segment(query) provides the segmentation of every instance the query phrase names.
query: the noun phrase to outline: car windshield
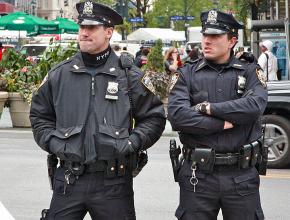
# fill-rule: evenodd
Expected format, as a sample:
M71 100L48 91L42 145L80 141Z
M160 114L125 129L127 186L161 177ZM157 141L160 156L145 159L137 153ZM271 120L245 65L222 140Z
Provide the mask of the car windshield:
M26 45L28 46L23 46L20 51L20 53L25 55L28 56L37 56L42 55L45 50L48 47L45 45L40 45L42 46L38 45L39 46L31 45Z

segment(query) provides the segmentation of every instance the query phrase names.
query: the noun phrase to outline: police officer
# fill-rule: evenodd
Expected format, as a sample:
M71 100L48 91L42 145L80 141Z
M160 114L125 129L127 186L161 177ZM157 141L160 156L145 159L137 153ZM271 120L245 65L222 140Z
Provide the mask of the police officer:
M132 182L132 172L135 152L149 148L160 138L165 126L165 118L162 103L141 82L142 74L139 69L133 66L127 71L110 46L109 41L113 34L114 26L124 23L122 17L116 12L107 6L90 1L75 4L79 14L78 19L80 26L78 39L80 50L76 55L54 67L48 74L32 100L30 117L34 136L37 143L42 149L57 156L60 162L54 178L53 193L47 220L82 220L88 211L93 220L105 220L136 219L134 206ZM134 127L132 130L132 118L134 118Z
M265 80L262 73L257 64L239 60L233 56L233 48L237 42L238 36L238 29L243 28L232 15L215 10L201 13L202 31L202 43L203 57L195 62L180 69L179 76L169 96L168 116L173 128L179 132L180 140L183 145L184 160L178 174L178 179L180 187L180 204L176 211L176 217L180 220L216 220L221 208L224 220L249 220L264 219L263 213L260 202L259 187L259 175L255 167L261 145L257 140L262 136L260 118L266 106L267 100L267 92L265 88Z

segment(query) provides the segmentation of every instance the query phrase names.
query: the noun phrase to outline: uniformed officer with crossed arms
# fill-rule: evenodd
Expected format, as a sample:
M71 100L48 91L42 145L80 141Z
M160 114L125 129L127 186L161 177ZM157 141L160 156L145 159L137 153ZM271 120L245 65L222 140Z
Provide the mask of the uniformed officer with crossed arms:
M78 19L80 26L78 38L80 50L76 55L54 67L48 74L32 100L30 117L34 136L37 143L42 149L57 156L60 162L54 177L53 188L53 194L48 214L45 219L53 220L82 220L88 211L93 220L136 220L133 195L132 171L135 167L135 154L152 146L160 137L164 129L166 121L162 102L141 83L143 73L139 69L128 62L123 63L111 48L109 42L115 26L123 23L122 17L109 7L90 1L75 4L79 14ZM134 129L132 122L134 118Z
M239 60L233 56L233 49L238 39L238 32L243 26L230 14L215 10L201 13L202 31L202 47L203 57L196 61L181 68L179 73L179 77L172 89L169 97L168 116L173 128L179 132L180 141L183 145L183 153L184 159L178 174L178 179L180 187L180 204L176 211L176 217L180 220L216 220L220 209L225 220L249 220L264 219L260 201L259 186L260 181L258 172L255 167L260 156L261 143L259 139L262 135L260 118L267 104L267 94L265 80L262 72L257 64Z

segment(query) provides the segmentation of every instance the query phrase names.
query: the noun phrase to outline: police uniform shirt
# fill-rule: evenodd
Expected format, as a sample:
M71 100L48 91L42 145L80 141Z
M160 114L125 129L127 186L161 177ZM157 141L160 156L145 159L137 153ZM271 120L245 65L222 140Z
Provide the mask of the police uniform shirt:
M261 136L261 129L259 119L265 109L267 101L267 92L265 88L258 78L257 65L253 63L246 63L232 57L229 63L220 69L214 67L205 59L201 59L191 65L184 66L180 71L179 77L171 92L169 97L168 116L173 128L180 132L180 139L183 144L193 147L202 146L206 146L215 148L217 152L237 152L241 146L257 139ZM205 115L193 110L192 106L205 101L211 102L211 115ZM242 77L246 78L244 96L246 97L242 97L237 93L239 80ZM231 122L234 126L232 129L223 130L225 121Z

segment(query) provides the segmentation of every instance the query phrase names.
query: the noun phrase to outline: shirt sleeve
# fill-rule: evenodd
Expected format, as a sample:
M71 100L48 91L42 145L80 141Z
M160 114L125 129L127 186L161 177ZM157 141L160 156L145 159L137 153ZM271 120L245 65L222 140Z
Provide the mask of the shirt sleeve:
M52 100L51 88L49 85L49 77L47 76L40 87L34 95L32 99L30 114L30 119L35 140L38 145L45 151L49 151L48 142L48 138L55 129L56 125L56 118Z
M157 96L156 96L144 86L141 82L142 73L138 72L141 70L133 69L130 73L130 86L132 95L133 107L133 116L135 121L134 128L129 138L132 142L135 147L142 150L148 149L150 147L160 138L165 128L166 119L163 104Z
M246 87L245 91L244 96L238 99L228 101L219 103L211 103L210 107L211 113L213 116L230 122L234 124L250 124L256 121L263 113L266 107L267 103L267 91L261 82L258 77L259 72L257 68L259 67L253 63L247 67L248 71L246 79Z
M169 96L168 111L168 117L173 129L179 131L191 134L210 134L219 132L223 130L224 126L224 120L201 114L193 110L191 104L189 87L188 83L190 83L189 74L192 74L190 68L186 69L183 68L180 72L179 77L176 83L171 91Z

